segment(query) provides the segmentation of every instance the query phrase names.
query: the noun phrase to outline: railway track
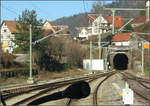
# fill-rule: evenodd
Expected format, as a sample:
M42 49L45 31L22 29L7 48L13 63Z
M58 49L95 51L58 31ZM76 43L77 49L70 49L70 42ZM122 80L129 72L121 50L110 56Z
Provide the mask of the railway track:
M19 92L20 91L13 93L9 93L5 95L4 94L4 99L7 100L11 99L17 96L19 99L19 96L28 93L26 94L34 92L37 90L38 92L35 94L25 99L19 101L15 103L9 105L17 105L26 103L34 99L43 95L48 92L63 86L65 86L74 82L81 80L91 80L97 78L95 77L99 77L107 75L108 73L99 74L101 73L98 74L95 74L87 76L83 76L75 79L64 81L51 84L47 84L38 86L31 87L31 89L29 89ZM112 73L114 72L109 72ZM39 90L41 91L38 91ZM7 102L6 103L7 105Z
M106 77L102 81L100 81L96 88L94 89L94 93L90 95L93 96L91 97L93 101L93 104L92 104L93 106L97 106L97 93L99 88L102 83L107 80L110 77L113 75L117 72L110 73L104 76L103 77ZM75 105L72 102L74 102L74 100L70 99L68 99L65 106ZM97 79L99 78L102 78L102 77L97 77L97 78L95 78L94 80L93 79L88 81L89 85L91 83ZM92 97L93 97L93 98ZM79 102L79 101L78 101Z
M99 88L103 83L105 81L113 75L116 73L111 73L113 74L110 74L103 79L97 86L93 94L93 106L97 106L98 105L97 98L98 90Z
M66 102L65 106L70 106L72 102L73 101L75 100L68 98ZM94 81L100 77L96 77L93 79L91 79L87 81L89 84L93 82ZM102 76L101 75L101 77L102 77Z
M122 74L124 78L127 82L128 83L130 88L139 96L145 100L150 103L149 100L150 102L150 80L141 78L133 75L130 73L126 73L128 72L124 73L120 73Z
M41 97L46 94L51 94L50 92L61 87L67 86L72 83L81 80L86 80L86 82L91 83L95 80L103 77L104 79L100 81L96 88L95 89L93 93L92 99L93 101L93 105L96 106L98 105L97 100L97 93L99 88L103 83L104 82L108 79L117 72L112 71L114 72L100 74L96 74L82 77L72 80L61 82L54 83L49 85L49 84L41 86L34 87L31 89L27 88L29 89L19 92L23 94L20 94L12 93L12 94L16 94L19 98L19 95L21 95L31 93L37 91L37 92L33 94L34 95L28 97L9 105L14 105L27 104L31 101L35 100L37 98ZM150 83L150 81L146 79L146 80L135 76L129 73L125 72L120 72L120 73L123 77L128 83L131 89L137 94L144 99L149 101L150 99L150 95L148 95L150 91L150 87L148 86ZM68 106L72 105L76 102L81 101L79 100L68 99L66 100L65 98L66 104L66 106ZM10 99L17 96L13 96L12 97L11 92L8 97L8 94L4 96L5 100Z
M6 90L3 89L5 88L1 89L1 91L5 100L9 99L16 96L26 93L31 93L29 92L35 91L41 89L47 88L53 86L63 83L67 83L71 81L76 81L82 79L91 78L89 77L93 77L96 75L87 75L89 76L85 75L81 77L77 77L76 79L76 77L71 79L67 78L67 80L58 81L45 83L39 84L32 84L34 85L30 84L24 85L22 88L21 85L11 87L12 88L8 89L9 87L6 87Z

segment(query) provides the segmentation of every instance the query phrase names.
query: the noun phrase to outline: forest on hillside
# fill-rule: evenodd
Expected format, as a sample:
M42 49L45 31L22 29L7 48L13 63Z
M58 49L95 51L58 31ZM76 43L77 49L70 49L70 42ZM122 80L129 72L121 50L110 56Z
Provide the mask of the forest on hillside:
M107 15L111 15L111 11L107 10L107 11L103 9L103 7L112 8L145 8L145 2L148 0L112 0L113 2L109 4L107 4L103 1L105 0L98 0L100 1L95 1L95 2L92 7L91 11L88 13L84 13L76 14L72 16L67 17L63 17L55 20L54 23L57 25L68 25L73 35L76 35L76 27L87 27L88 25L88 19L87 15L91 13L98 14ZM119 15L123 17L123 21L126 21L130 19L130 18L137 17L143 15L145 15L145 12L143 11L116 11L116 14L114 15Z

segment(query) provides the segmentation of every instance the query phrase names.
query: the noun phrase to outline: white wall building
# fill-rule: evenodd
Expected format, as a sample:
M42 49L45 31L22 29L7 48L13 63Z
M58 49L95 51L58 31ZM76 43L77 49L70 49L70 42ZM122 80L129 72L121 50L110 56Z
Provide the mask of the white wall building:
M93 70L104 70L104 60L102 59L91 59L93 60L88 59L84 59L83 62L83 69L88 70L92 69ZM91 63L90 64L90 62L91 62Z
M104 33L108 31L111 31L112 27L112 16L106 16L91 14L88 15L89 22L88 33L89 31L88 35L90 36L91 35L98 35L100 32L100 34ZM115 20L115 26L114 26L116 29L121 27L122 25L122 20L121 16L115 16L114 22Z
M105 33L108 28L108 24L107 20L103 19L105 18L103 17L101 15L99 16L92 22L91 27L89 27L89 30L91 30L91 35L98 35L99 33L102 34L100 33ZM89 32L89 34L90 34L90 33Z
M130 45L130 41L132 34L133 33L119 33L115 35L112 39L112 45L117 46L129 46Z
M86 29L84 28L80 30L82 31L79 33L79 38L86 38L87 40L88 36L88 33Z
M12 53L14 48L16 48L15 44L11 41L14 40L14 36L13 32L16 32L16 28L17 22L13 21L5 21L7 20L3 21L3 23L1 25L1 36L2 50L5 52Z

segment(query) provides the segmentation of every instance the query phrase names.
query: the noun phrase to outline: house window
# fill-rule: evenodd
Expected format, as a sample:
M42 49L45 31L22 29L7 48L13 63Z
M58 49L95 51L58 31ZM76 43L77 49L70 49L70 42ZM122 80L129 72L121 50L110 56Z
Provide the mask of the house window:
M8 35L7 38L10 38L10 35Z
M6 28L5 30L4 28L4 32L7 32Z
M95 26L97 26L97 23L95 21Z

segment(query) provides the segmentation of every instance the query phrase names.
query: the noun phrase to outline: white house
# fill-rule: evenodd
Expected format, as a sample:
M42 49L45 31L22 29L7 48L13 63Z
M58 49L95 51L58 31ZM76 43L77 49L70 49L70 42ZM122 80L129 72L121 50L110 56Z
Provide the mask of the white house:
M79 38L84 38L82 39L86 38L87 40L88 36L88 33L86 28L82 28L80 33L79 34Z
M99 35L97 34L101 33L99 34L104 33L111 30L112 28L112 16L106 16L91 14L89 14L88 17L89 21L88 34L89 35ZM115 26L114 24L115 29L117 29L121 27L122 25L122 20L121 16L115 16L114 23L115 21Z
M4 20L1 25L1 40L2 50L5 52L12 53L14 48L15 48L18 46L16 45L11 41L15 39L14 32L18 32L16 29L16 25L19 25L19 23L15 21L10 20L8 21L9 20ZM65 28L63 27L67 28L59 33L61 34L68 35L69 31L67 26L57 26L48 20L46 20L42 27L44 30L43 36L46 36L55 32L60 29Z
M18 47L11 41L14 39L14 35L13 32L17 32L16 27L17 23L18 24L16 21L12 21L4 20L1 25L1 36L2 50L5 52L12 53L14 48Z
M88 34L94 35L98 35L98 33L101 33L106 32L107 28L107 22L108 24L107 20L103 19L105 18L101 16L101 15L97 17L93 17L93 15L89 15L89 20L91 18L90 22L91 20L90 24L89 29L88 27L90 33Z

